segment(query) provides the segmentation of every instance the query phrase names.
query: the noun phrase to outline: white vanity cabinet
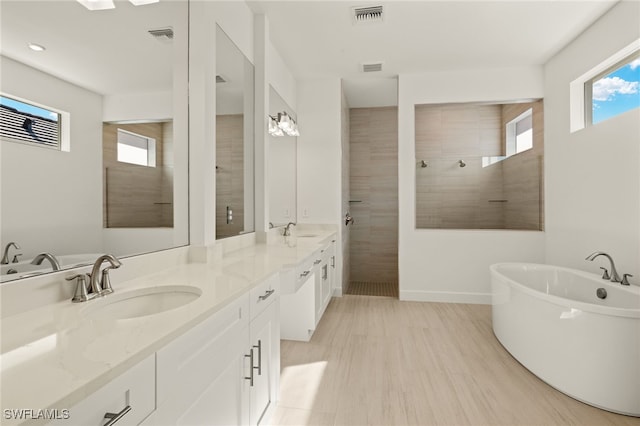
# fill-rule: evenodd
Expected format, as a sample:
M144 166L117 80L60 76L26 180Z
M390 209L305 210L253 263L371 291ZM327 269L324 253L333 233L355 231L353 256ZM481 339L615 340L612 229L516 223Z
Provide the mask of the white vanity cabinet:
M48 423L52 426L67 426L71 425L94 426L100 426L106 424L105 414L110 413L111 417L120 416L116 421L118 426L125 425L138 425L155 410L155 392L156 388L155 375L155 356L151 355L95 392L79 403L69 408L68 419L61 418Z
M243 378L249 376L249 295L245 294L216 313L157 352L157 409L153 417L149 419L149 424L158 425L241 425L249 423L248 411L249 407L249 383Z
M151 425L257 425L276 405L279 374L279 344L278 275L276 274L157 352L157 410L147 422Z
M335 271L335 240L334 240L321 250L321 255L318 274L316 274L316 299L315 303L316 313L316 325L318 324L330 301L333 291Z
M298 265L295 271L295 285L291 286L290 283L283 283L283 286L293 287L296 291L290 294L283 294L280 301L281 309L281 337L288 340L309 341L330 301L333 291L335 272L335 240L331 240ZM283 275L283 279L291 280L287 275Z
M280 321L279 292L279 276L276 274L269 279L253 289L250 293L250 307L251 317L249 329L251 349L249 356L252 369L249 376L250 400L250 411L249 420L251 425L258 424L264 419L269 418L276 404L279 386L280 364Z

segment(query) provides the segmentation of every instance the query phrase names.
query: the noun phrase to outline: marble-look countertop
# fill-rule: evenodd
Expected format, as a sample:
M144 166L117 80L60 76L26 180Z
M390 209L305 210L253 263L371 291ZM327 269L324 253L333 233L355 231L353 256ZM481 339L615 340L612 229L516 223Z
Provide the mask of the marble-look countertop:
M157 314L122 320L92 318L89 307L96 299L83 303L72 303L68 300L19 313L2 319L1 324L0 386L2 411L9 409L68 409L168 343L282 269L289 268L306 259L334 236L335 231L319 230L311 238L279 237L268 244L257 244L225 254L220 261L212 263L188 263L122 282L111 281L116 294L146 288L181 285L197 287L202 293L197 299L183 306ZM21 422L3 417L2 424L17 424ZM70 284L61 282L61 286Z

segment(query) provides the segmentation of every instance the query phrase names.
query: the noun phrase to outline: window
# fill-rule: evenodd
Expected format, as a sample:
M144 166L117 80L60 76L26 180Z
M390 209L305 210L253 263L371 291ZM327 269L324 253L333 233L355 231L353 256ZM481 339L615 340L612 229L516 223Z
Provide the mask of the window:
M640 93L639 89L640 79L640 53L636 53L615 64L596 76L585 84L585 99L587 103L584 110L587 114L587 123L595 124L636 108L640 107Z
M640 39L637 39L598 64L571 82L569 86L570 118L570 129L572 133L583 129L587 126L598 123L640 106L639 90L640 70Z
M62 129L63 113L46 107L23 101L6 96L0 96L0 136L7 140L56 149L60 150L62 145Z
M506 124L506 157L510 156L533 148L532 107L520 115Z
M156 167L156 143L155 139L120 129L118 129L117 152L117 161L122 162L151 167Z

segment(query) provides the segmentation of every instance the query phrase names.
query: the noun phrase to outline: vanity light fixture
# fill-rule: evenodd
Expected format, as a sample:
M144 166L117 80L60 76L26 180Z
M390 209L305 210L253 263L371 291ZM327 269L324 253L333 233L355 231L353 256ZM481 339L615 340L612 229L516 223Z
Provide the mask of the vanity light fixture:
M273 136L282 136L286 135L291 136L299 136L298 128L296 122L286 112L282 112L277 114L277 116L269 116L269 134Z
M35 43L28 43L28 47L32 50L37 52L41 52L46 50L47 49L43 46Z

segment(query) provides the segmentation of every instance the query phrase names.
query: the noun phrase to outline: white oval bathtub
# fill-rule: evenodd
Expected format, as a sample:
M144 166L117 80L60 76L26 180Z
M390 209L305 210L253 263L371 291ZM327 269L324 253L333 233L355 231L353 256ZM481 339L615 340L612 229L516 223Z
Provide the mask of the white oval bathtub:
M516 263L502 263L490 266L492 289L492 313L494 334L505 348L524 366L551 386L578 400L603 409L627 415L640 416L640 289L636 286L624 286L604 280L596 275L571 269L547 265ZM607 293L606 299L597 298L596 290L603 287Z

